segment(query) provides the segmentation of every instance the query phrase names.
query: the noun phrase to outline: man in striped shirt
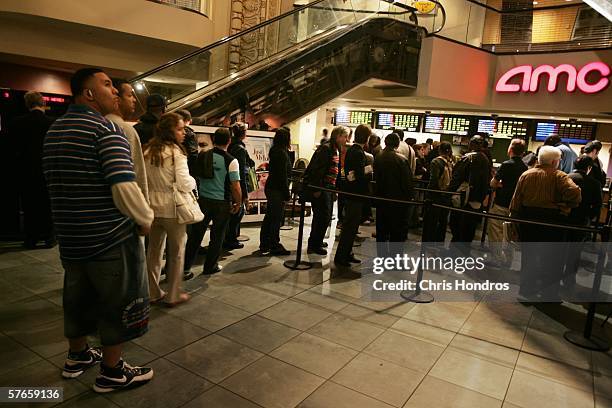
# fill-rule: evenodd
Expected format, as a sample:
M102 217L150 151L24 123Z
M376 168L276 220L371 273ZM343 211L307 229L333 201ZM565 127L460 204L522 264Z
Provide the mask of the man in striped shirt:
M74 100L67 113L56 121L45 137L43 152L43 168L49 191L53 216L65 275L63 296L65 332L70 348L62 375L66 378L76 378L86 370L101 361L100 373L95 382L94 391L107 392L148 381L154 376L152 369L144 367L131 367L121 359L122 344L145 333L147 329L149 308L148 285L144 263L144 249L138 236L148 233L154 215L136 182L129 144L121 128L102 116L117 110L118 93L108 76L100 69L86 68L76 72L71 79L71 88ZM86 336L99 331L103 349L88 346Z

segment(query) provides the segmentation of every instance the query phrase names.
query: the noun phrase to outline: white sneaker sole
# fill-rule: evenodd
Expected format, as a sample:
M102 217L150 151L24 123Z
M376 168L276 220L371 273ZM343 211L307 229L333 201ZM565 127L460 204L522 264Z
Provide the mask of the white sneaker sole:
M84 370L76 372L71 372L63 371L62 373L62 377L68 379L73 379L79 377L82 373L83 375Z
M112 388L100 387L96 384L93 385L93 390L98 393L107 393L124 389L132 385L136 382L145 382L153 379L154 371L152 370L146 374L139 376L134 377L130 382L122 385L116 388Z

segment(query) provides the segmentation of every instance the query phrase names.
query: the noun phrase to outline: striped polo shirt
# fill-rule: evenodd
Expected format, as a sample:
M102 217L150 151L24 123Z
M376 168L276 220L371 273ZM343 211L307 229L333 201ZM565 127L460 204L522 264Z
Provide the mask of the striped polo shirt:
M129 218L121 214L114 204L112 197L111 186L116 183L136 181L128 142L119 126L105 118L98 112L84 105L71 105L65 115L54 122L45 138L43 152L43 168L48 187L57 238L59 243L61 258L65 260L85 260L100 254L121 243L134 233L134 224Z

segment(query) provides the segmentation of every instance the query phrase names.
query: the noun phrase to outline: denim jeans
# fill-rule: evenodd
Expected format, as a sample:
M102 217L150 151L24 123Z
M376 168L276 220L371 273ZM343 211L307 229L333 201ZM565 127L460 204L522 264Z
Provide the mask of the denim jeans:
M102 345L109 346L120 344L141 336L147 331L149 315L149 295L144 248L140 238L134 233L131 237L103 253L89 259L74 261L63 260L62 264L65 271L64 278L63 304L64 312L64 331L67 338L78 338L99 332Z
M196 257L207 228L212 221L211 235L203 270L206 273L211 272L217 264L221 251L227 227L229 222L231 205L228 201L217 200L213 200L200 197L198 201L201 208L205 216L203 221L190 226L189 236L186 247L185 263L184 270L186 271L190 269Z

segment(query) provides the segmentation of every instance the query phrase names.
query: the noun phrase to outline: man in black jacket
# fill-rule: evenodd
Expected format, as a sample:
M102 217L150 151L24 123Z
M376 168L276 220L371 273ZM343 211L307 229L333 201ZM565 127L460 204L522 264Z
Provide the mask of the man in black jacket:
M356 129L354 134L355 138L354 144L347 149L344 165L344 172L346 176L346 181L341 188L345 192L364 195L369 195L369 182L366 176L366 156L364 150L364 146L366 145L371 134L371 129L366 125L359 125ZM334 260L337 266L350 267L351 262L356 263L360 263L352 253L352 248L355 237L356 237L363 213L363 207L367 201L367 199L350 196L345 196L345 214L343 222L343 226Z
M461 208L474 212L480 210L482 203L488 192L489 181L491 172L489 160L482 151L484 144L484 139L480 136L475 136L470 139L469 150L454 167L451 182L449 187L449 191L458 191L460 186L464 183L468 183L470 188L466 204ZM452 237L452 241L463 252L469 252L471 244L474 238L479 219L478 214L470 214L454 211L451 214L450 222Z
M376 182L376 197L400 200L411 200L413 196L413 176L410 163L404 156L396 152L400 140L397 134L393 133L385 137L385 148L374 160L374 174ZM403 242L407 239L408 227L408 205L382 201L376 201L376 242Z
M44 137L54 120L44 114L44 100L40 93L31 91L26 93L24 97L26 106L29 111L26 115L16 118L11 129L12 137L17 140L19 162L22 166L22 206L24 214L25 234L24 246L29 249L35 248L38 241L44 240L47 247L55 246L49 196L42 170L42 152Z
M182 109L175 112L182 117L185 125L185 137L183 142L183 146L187 154L188 164L190 175L194 177L194 170L195 164L197 160L198 154L198 146L197 137L194 131L189 126L192 122L192 117L190 112L186 109Z
M586 144L584 148L584 153L588 156L593 159L593 163L591 173L590 171L590 176L599 182L602 189L605 186L607 175L603 168L602 164L598 157L599 154L602 148L602 144L599 140L594 140Z
M147 111L141 116L138 123L134 127L140 137L141 145L143 146L153 138L157 122L163 113L165 113L166 105L166 100L162 95L156 94L151 94L146 99L146 107Z
M242 248L245 246L237 240L240 233L240 224L245 212L245 208L249 202L248 196L249 192L247 186L247 181L249 169L255 166L255 162L250 157L244 143L247 129L245 124L241 123L235 123L231 129L233 137L230 145L228 149L228 153L238 160L240 171L240 183L242 194L242 204L238 213L233 214L230 219L225 238L224 248L229 250Z
M290 132L288 128L280 128L276 132L269 154L269 175L265 187L265 191L267 202L267 209L261 226L260 235L260 252L262 255L268 253L275 256L281 256L288 255L291 253L280 243L280 230L285 210L285 202L289 201L290 197L290 192L289 187L292 167L288 151L290 144Z
M599 171L595 164L596 159L587 154L583 154L576 159L574 163L574 171L567 176L581 189L581 198L580 205L572 209L568 218L568 222L581 226L589 226L591 222L599 217L602 204L602 190L600 181L596 179L597 174L593 175L593 171ZM581 255L585 242L588 238L588 233L571 230L567 232L569 241L563 283L566 293L570 294L576 283L576 277L581 259Z

